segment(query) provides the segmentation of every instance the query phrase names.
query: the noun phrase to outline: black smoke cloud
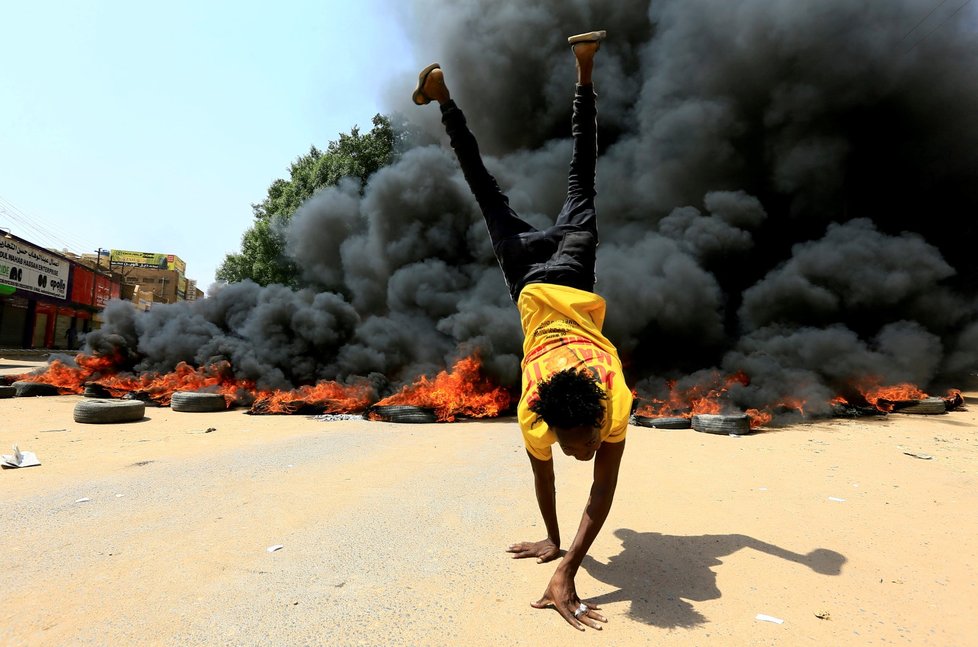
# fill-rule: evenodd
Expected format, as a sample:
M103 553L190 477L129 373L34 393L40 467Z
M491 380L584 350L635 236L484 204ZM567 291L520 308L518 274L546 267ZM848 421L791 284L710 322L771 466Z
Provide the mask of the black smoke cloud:
M546 226L558 211L565 192L573 61L563 38L599 26L610 33L598 56L595 83L599 96L598 208L601 233L597 290L610 302L606 331L621 350L631 382L650 387L663 378L693 379L714 369L747 372L752 384L732 391L739 405L760 407L788 394L820 402L866 376L936 387L952 383L978 368L978 256L973 251L978 210L978 35L975 11L920 0L856 3L845 0L686 0L581 2L472 0L449 3L415 0L413 10L419 65L437 59L511 205L535 226ZM166 370L179 360L201 363L228 358L240 374L275 387L379 372L398 382L441 368L461 353L480 351L491 373L505 384L517 384L522 333L493 258L483 223L440 128L438 109L408 104L413 79L402 79L392 109L402 110L435 143L414 148L372 177L363 196L353 182L324 190L308 201L284 227L290 257L302 270L307 287L299 291L245 284L218 288L202 303L163 306L144 316L113 305L102 330L88 337L91 350L125 352L139 370Z

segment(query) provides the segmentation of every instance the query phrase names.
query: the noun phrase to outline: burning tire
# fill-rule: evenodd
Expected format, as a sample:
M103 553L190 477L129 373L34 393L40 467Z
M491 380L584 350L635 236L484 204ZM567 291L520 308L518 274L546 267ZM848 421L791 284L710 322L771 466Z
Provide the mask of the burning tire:
M134 400L143 402L146 407L157 407L161 406L158 402L153 399L149 392L138 390L136 391L129 391L124 394L121 399L128 400Z
M215 393L187 392L181 392L179 391L172 394L170 406L173 411L184 412L210 412L223 411L228 408L226 399L223 395Z
M722 435L741 435L749 433L750 429L749 420L746 414L727 415L705 414L697 414L692 416L691 425L694 430L701 432Z
M384 405L382 406L375 406L368 408L364 415L366 419L398 423L434 423L438 421L433 410L421 407L409 405Z
M73 414L74 421L79 423L94 424L117 423L131 422L143 419L145 415L145 406L143 402L136 400L112 400L93 399L82 401L76 404Z
M53 396L61 394L58 388L53 385L44 383L24 381L13 382L13 387L15 388L17 397L44 396Z
M947 404L943 398L935 397L930 397L915 401L905 406L894 406L893 413L933 415L947 413Z
M90 398L111 398L110 392L104 387L96 383L86 383L82 396Z
M16 394L16 388L12 386L0 385L0 399L14 397Z
M634 425L645 427L663 429L687 429L691 427L691 422L689 418L681 417L656 417L634 416Z

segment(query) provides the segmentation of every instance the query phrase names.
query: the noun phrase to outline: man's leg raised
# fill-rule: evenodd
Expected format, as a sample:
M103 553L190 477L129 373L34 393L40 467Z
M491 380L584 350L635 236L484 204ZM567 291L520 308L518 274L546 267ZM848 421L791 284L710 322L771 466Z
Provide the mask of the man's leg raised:
M421 73L414 97L415 103L424 104L435 101L439 104L443 122L465 178L484 216L494 249L502 241L528 231L534 231L533 227L518 217L510 207L507 196L501 191L495 179L484 166L476 139L468 128L465 116L452 99L440 67L429 66Z
M595 187L595 168L597 151L596 130L596 99L592 82L593 59L605 35L602 31L571 37L572 46L577 68L577 81L572 120L573 151L568 178L568 193L565 203L557 220L556 225L573 225L597 235L596 216L594 207Z

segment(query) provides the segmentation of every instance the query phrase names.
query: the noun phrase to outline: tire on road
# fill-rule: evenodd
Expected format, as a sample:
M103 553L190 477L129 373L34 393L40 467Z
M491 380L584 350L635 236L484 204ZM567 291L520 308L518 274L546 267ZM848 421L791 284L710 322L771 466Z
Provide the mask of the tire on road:
M99 398L106 399L111 398L110 392L104 387L96 383L85 383L82 395L89 398Z
M722 435L741 435L750 433L750 426L747 414L722 415L714 414L697 414L692 416L691 425L694 430L701 432Z
M638 426L662 429L687 429L691 427L691 422L689 418L681 417L658 417L634 416L635 424Z
M173 411L182 412L210 412L223 411L228 409L228 404L223 394L200 392L195 392L177 391L172 394L171 399L170 406Z
M54 396L60 394L59 388L53 385L45 383L25 381L17 381L11 385L15 388L17 397L46 396Z
M135 400L89 399L78 402L75 406L73 416L75 422L93 424L116 423L132 422L145 418L145 403Z
M364 414L364 418L371 419L378 419L385 422L404 423L433 423L437 422L437 417L432 409L410 405L384 405L369 407Z
M917 401L906 406L894 407L893 413L932 415L937 415L947 413L947 405L944 399L939 397L929 397Z

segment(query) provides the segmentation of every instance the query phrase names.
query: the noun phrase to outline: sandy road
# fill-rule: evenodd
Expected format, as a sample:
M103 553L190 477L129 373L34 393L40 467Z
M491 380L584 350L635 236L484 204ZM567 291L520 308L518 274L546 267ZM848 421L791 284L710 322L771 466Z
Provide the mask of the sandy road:
M9 645L456 645L533 645L574 640L589 644L766 645L886 644L970 645L978 601L978 436L975 410L937 417L892 416L884 421L833 421L736 438L631 428L615 507L577 580L579 593L600 602L610 622L604 632L575 633L555 612L530 609L552 572L552 566L508 559L503 550L513 540L542 538L527 462L513 420L445 425L393 425L354 421L326 423L303 417L251 417L242 413L188 414L149 408L147 421L125 425L78 425L70 419L76 396L0 400L0 447L19 446L38 452L42 467L0 472L0 644ZM589 466L558 457L558 509L566 544L577 524L589 482ZM758 612L784 619L781 625L755 620ZM913 459L903 451L932 454L933 460Z

